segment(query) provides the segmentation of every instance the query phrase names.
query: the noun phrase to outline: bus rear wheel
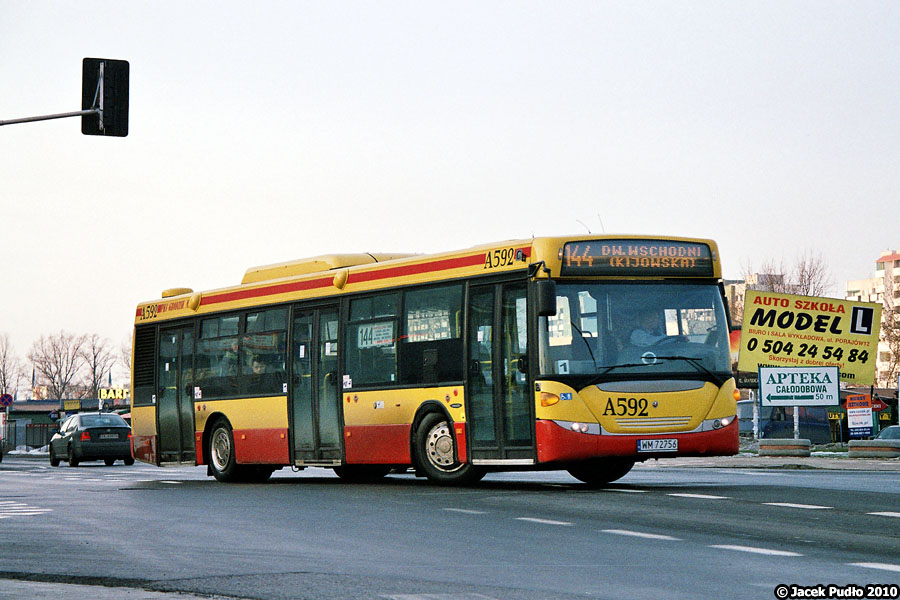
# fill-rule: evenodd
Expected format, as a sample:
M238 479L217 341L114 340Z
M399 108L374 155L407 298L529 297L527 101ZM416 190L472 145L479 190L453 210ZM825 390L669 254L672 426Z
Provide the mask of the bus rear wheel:
M437 413L430 413L423 418L415 432L415 459L418 467L432 483L443 485L463 485L477 482L485 475L484 470L473 465L459 462L457 458L456 443L452 428L444 416Z
M624 476L631 470L635 463L633 459L614 457L592 459L569 465L567 471L575 478L593 487L599 487L617 480Z

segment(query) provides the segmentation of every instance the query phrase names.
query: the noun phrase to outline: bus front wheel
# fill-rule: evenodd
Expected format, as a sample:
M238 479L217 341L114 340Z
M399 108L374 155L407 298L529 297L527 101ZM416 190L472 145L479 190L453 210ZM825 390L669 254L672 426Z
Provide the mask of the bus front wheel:
M215 479L222 482L232 482L238 480L238 466L235 459L233 432L227 421L219 420L213 427L209 436L208 445L209 466Z
M569 465L567 471L575 478L591 486L596 487L602 486L617 480L624 476L631 470L636 462L632 459L612 457L589 460Z
M456 443L452 428L445 417L437 413L430 413L423 418L416 430L415 437L415 459L418 467L432 483L443 485L462 485L474 483L480 480L485 474L483 470L470 464L461 463L457 461Z

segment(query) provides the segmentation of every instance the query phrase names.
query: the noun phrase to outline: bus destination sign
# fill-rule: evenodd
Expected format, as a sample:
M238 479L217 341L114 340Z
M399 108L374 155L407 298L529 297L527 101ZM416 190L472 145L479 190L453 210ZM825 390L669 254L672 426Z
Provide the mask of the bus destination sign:
M621 240L598 240L566 243L563 248L561 275L566 276L582 275L601 276L631 276L635 275L648 276L708 277L713 275L713 263L710 249L707 244L693 242L623 239Z

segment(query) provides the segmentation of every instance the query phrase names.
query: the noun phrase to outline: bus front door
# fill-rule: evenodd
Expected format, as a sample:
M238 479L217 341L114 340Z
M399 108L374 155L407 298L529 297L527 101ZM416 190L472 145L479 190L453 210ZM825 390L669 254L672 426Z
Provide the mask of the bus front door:
M506 284L471 287L469 292L468 311L468 390L467 397L468 443L473 464L496 465L533 464L535 460L534 421L526 365L527 349L526 286L521 283Z
M292 373L291 378L292 453L294 465L310 464L329 465L340 464L342 452L341 422L339 409L340 397L338 366L338 309L336 305L298 311L294 313L291 350Z
M194 363L194 329L193 325L174 328L161 329L160 333L157 395L158 459L161 463L178 463L195 462L193 383L192 378Z

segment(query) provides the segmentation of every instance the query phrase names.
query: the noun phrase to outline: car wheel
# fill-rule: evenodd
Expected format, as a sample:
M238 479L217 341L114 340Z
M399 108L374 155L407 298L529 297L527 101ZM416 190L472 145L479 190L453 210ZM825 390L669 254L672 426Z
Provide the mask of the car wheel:
M108 466L113 466L115 462L115 459L109 458L105 459L104 458L105 465Z
M49 450L50 459L50 465L53 467L58 467L60 463L60 459L54 455L52 445Z
M69 445L67 452L67 461L70 467L77 467L79 463L78 458L74 456L73 448Z
M134 464L134 462L135 462L133 457L128 456L123 459L123 461L126 466L130 466Z

